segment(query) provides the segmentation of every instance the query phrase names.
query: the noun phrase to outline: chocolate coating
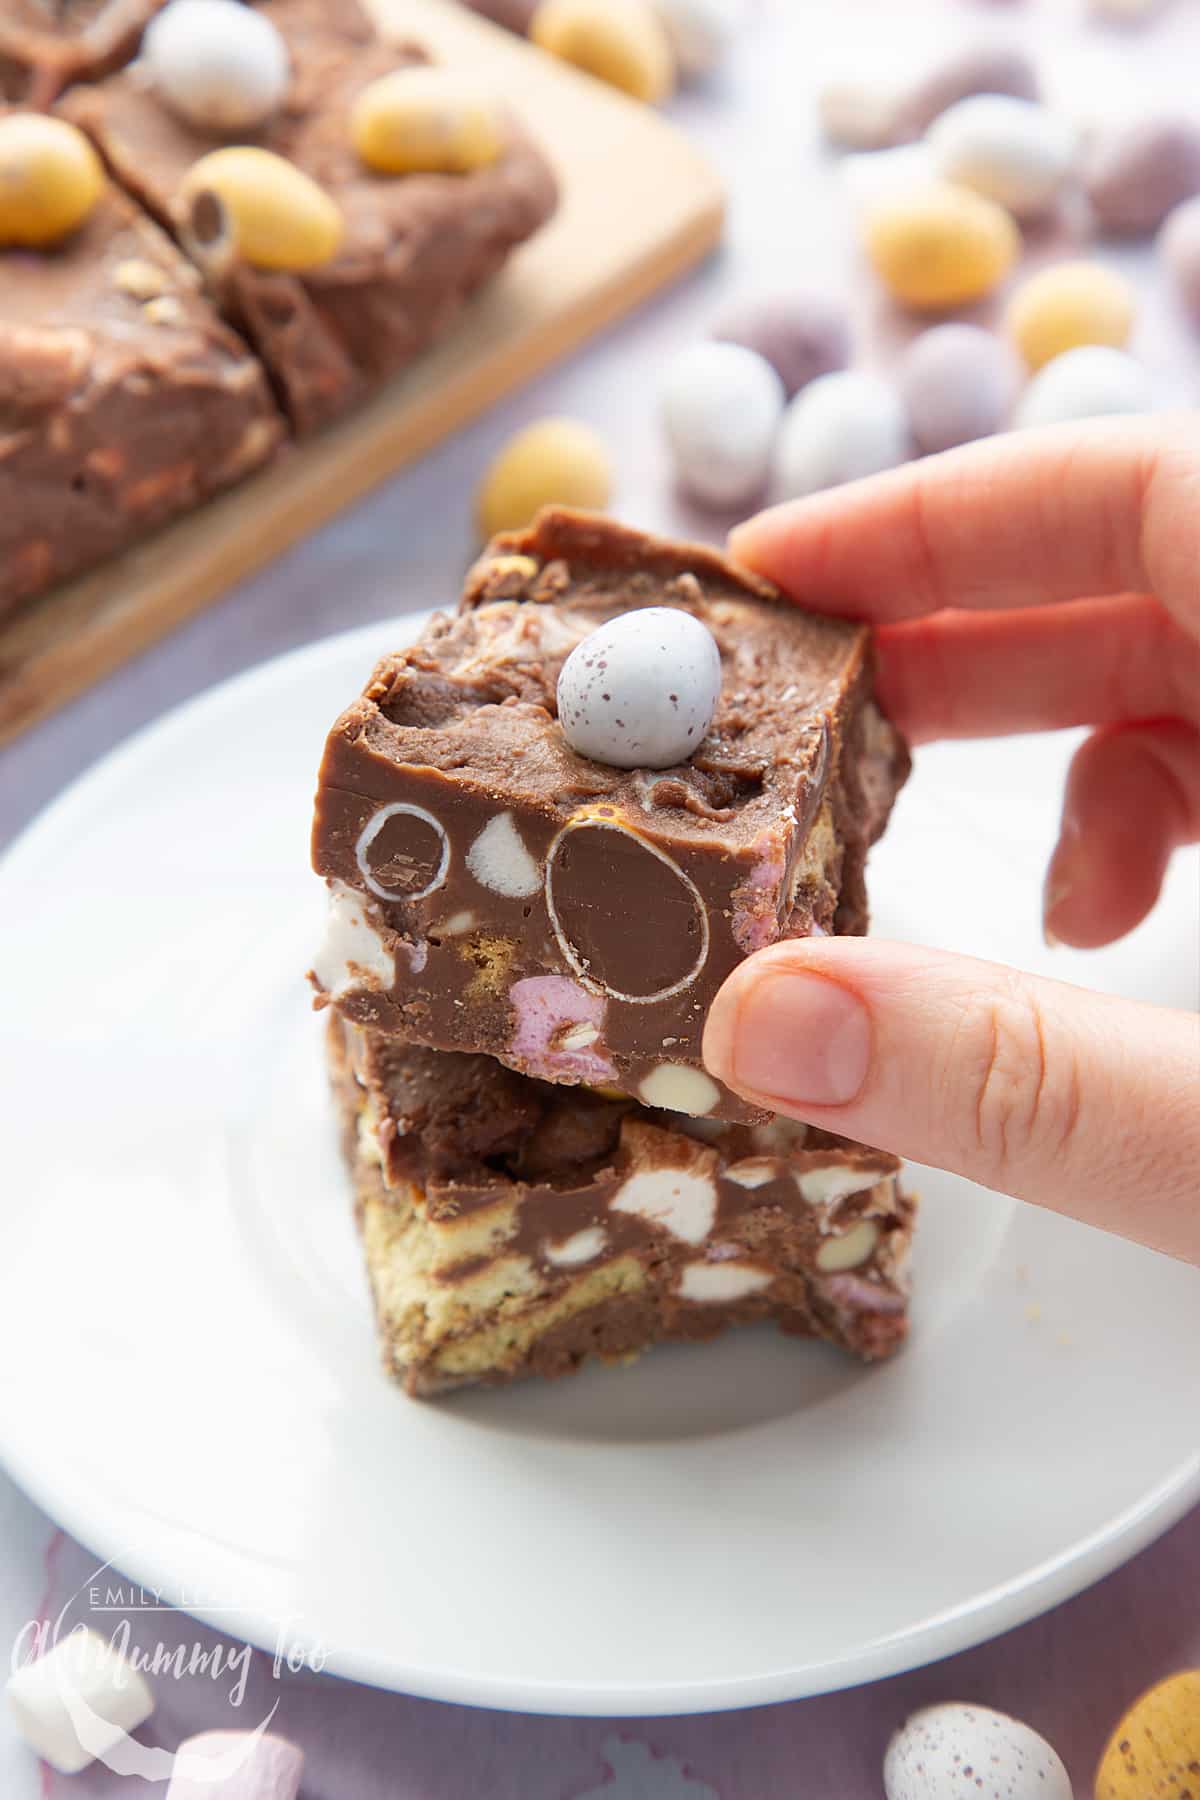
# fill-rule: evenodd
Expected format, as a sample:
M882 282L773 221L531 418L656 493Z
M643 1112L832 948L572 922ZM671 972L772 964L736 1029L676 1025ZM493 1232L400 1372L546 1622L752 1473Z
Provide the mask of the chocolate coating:
M508 147L495 164L468 175L381 176L363 167L353 148L348 120L356 99L373 80L403 65L426 60L421 48L378 42L356 4L318 0L262 0L260 11L278 27L291 57L292 81L283 110L248 139L296 164L335 200L345 221L343 244L332 261L302 274L258 270L230 255L200 259L211 291L231 321L249 338L266 365L297 433L311 433L410 362L448 327L467 298L500 268L511 250L547 220L556 205L555 181L542 155L513 122ZM91 135L121 182L167 227L188 240L188 220L179 194L188 170L216 141L176 116L129 70L90 88L75 89L62 102L62 111Z
M733 1323L768 1318L794 1334L823 1336L867 1360L893 1353L906 1338L907 1260L915 1207L900 1191L897 1159L827 1134L789 1125L707 1127L701 1140L668 1114L520 1077L488 1057L433 1052L332 1020L329 1041L331 1069L359 1203L386 1360L413 1393L433 1393L465 1382L568 1373L588 1356L626 1356L666 1337L707 1338ZM474 1338L480 1351L467 1359L455 1350Z
M680 1109L748 1120L764 1115L712 1084L699 1065L702 1024L717 987L746 954L783 936L866 928L863 862L909 766L903 744L871 704L868 636L861 626L807 615L709 549L656 540L593 516L550 509L526 532L497 539L471 573L458 615L435 617L415 647L381 662L363 694L332 727L321 766L312 839L315 870L361 897L379 950L394 962L394 979L326 979L321 991L352 1021L438 1047L488 1053L533 1076L638 1091L655 1074L655 1100L678 1093ZM710 731L691 760L667 771L619 770L580 758L555 723L557 675L568 652L599 623L648 604L682 607L710 627L722 657L722 693ZM400 803L437 818L450 846L444 881L412 902L382 898L366 885L359 850L383 811Z
M275 454L285 433L260 367L200 293L194 272L159 230L111 187L79 230L51 251L0 250L0 612L132 543L151 529L249 474Z

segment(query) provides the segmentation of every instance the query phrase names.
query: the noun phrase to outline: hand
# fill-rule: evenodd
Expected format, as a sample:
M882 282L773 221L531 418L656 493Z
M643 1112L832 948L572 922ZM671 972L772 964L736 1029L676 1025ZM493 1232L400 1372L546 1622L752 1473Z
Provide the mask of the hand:
M913 742L1089 724L1095 729L1074 757L1044 897L1047 939L1097 947L1131 930L1153 906L1172 850L1200 839L1200 417L1074 426L1003 437L762 514L732 534L731 554L809 604L876 624L881 705ZM713 1075L776 1110L941 1167L1200 1263L1200 1018L1022 975L1002 967L889 942L846 938L788 940L748 959L723 986L709 1016L703 1052Z

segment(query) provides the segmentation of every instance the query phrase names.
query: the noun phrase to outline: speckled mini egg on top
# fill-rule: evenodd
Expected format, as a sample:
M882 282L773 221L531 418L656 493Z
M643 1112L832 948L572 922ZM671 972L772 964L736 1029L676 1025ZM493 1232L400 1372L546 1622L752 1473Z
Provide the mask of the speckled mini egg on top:
M720 695L721 665L717 644L707 626L683 610L653 606L623 614L589 633L565 660L557 686L559 718L566 741L582 756L615 768L667 768L686 761L701 744L709 728Z
M962 1703L948 1703L919 1710L895 1733L887 1749L884 1766L885 1800L962 1800L969 1794L973 1800L1073 1800L1072 1785L1063 1763L1051 1746L1029 1727L1004 1714L983 1707Z

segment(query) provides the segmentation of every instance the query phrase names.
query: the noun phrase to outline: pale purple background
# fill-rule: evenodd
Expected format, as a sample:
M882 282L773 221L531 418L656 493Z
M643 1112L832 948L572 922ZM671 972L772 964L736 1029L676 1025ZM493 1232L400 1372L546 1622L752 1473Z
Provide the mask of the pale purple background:
M655 379L666 352L702 331L725 298L763 286L805 280L852 291L865 354L879 359L901 333L855 270L842 191L814 136L811 96L822 69L863 43L897 56L974 32L1022 33L1039 52L1049 86L1084 119L1143 100L1175 98L1193 114L1200 55L1200 2L1175 0L1152 30L1137 34L1083 25L1081 0L1034 0L1004 8L953 0L763 0L730 68L710 89L675 102L674 115L706 146L728 180L733 204L726 251L702 272L455 439L180 632L8 749L0 760L0 843L5 841L63 786L123 737L197 690L277 651L359 623L451 599L472 548L467 497L493 449L521 421L552 410L591 419L613 444L620 476L618 510L638 524L718 532L722 523L699 519L671 493L653 421ZM959 1696L1011 1710L1041 1728L1061 1750L1083 1795L1107 1732L1135 1692L1173 1670L1200 1662L1200 1512L1121 1572L1039 1621L928 1670L847 1694L740 1714L642 1723L528 1719L409 1700L314 1677L274 1684L268 1660L256 1655L250 1688L238 1713L212 1682L158 1683L159 1708L145 1738L171 1747L188 1731L209 1725L256 1724L281 1695L275 1727L310 1746L305 1800L460 1800L573 1800L597 1790L608 1800L791 1800L877 1800L882 1744L912 1705ZM0 1650L46 1605L55 1613L94 1565L0 1476ZM1144 292L1138 346L1176 402L1200 398L1200 340L1188 334L1145 255L1124 253ZM0 1790L5 1800L113 1794L136 1785L100 1771L69 1780L41 1775L0 1714ZM139 1637L187 1646L207 1636L178 1614L137 1620Z

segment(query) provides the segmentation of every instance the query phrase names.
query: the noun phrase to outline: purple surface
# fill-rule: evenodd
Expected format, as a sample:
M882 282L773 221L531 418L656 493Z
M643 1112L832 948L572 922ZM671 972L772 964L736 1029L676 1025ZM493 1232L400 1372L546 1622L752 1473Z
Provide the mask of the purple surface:
M1068 0L1034 0L1019 9L879 0L820 7L815 0L762 0L727 73L708 89L676 101L675 113L707 146L731 185L732 221L727 251L703 272L452 441L159 646L0 754L0 844L111 745L195 691L296 643L452 598L472 549L468 498L491 453L517 425L553 410L593 422L612 442L619 473L618 511L639 525L717 535L725 523L694 515L670 489L655 425L655 387L665 354L700 335L736 296L801 281L851 290L861 354L878 361L909 333L860 281L854 286L846 203L814 134L804 88L860 41L915 52L987 27L1028 34L1053 91L1086 117L1116 103L1178 98L1194 113L1200 6L1178 0L1148 32L1089 30ZM523 1718L411 1700L312 1676L273 1678L269 1659L255 1652L241 1707L230 1705L228 1682L152 1674L159 1710L140 1738L171 1748L197 1729L257 1726L278 1699L271 1728L307 1748L303 1800L590 1800L792 1800L879 1800L881 1750L891 1730L917 1704L962 1697L1013 1712L1046 1733L1068 1763L1082 1800L1106 1735L1136 1693L1171 1671L1200 1664L1200 1511L1125 1569L1045 1617L971 1652L907 1676L842 1695L737 1714L639 1722ZM94 1565L0 1477L0 1646L15 1643L25 1621L55 1612ZM1137 279L1144 300L1137 347L1177 399L1196 394L1200 352L1145 250L1123 248L1111 258ZM99 1770L69 1779L40 1773L0 1709L0 1794L7 1800L63 1800L155 1791L151 1784ZM171 1612L131 1619L136 1642L213 1648L212 1634ZM1181 1403L1194 1405L1194 1371L1178 1372Z
M882 1753L891 1731L914 1707L948 1699L971 1700L1010 1712L1038 1728L1062 1754L1082 1800L1109 1732L1128 1703L1154 1681L1200 1660L1200 1511L1126 1568L1051 1613L972 1651L900 1678L829 1697L723 1715L644 1721L567 1720L502 1714L401 1697L311 1674L275 1676L269 1654L245 1651L176 1613L93 1613L86 1598L96 1559L60 1534L49 1545L47 1586L36 1611L53 1621L69 1602L60 1630L81 1619L108 1636L128 1618L131 1642L150 1658L160 1643L169 1656L224 1648L240 1659L218 1677L147 1673L158 1703L154 1718L136 1734L140 1742L173 1750L184 1737L208 1728L254 1730L271 1714L270 1732L295 1741L306 1753L301 1800L553 1800L762 1800L879 1800ZM44 1775L43 1800L103 1800L132 1790L130 1779L96 1767L74 1778Z

